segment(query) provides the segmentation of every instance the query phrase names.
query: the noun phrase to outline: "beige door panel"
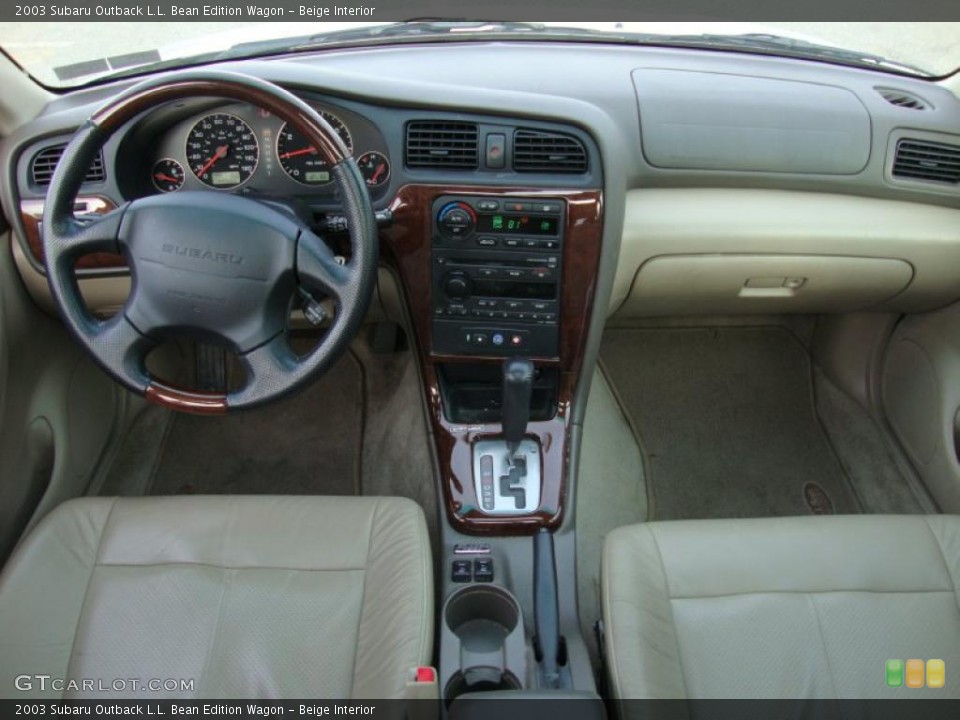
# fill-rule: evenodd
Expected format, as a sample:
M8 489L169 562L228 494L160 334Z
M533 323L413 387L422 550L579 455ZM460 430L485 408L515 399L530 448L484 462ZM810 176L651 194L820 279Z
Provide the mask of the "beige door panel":
M958 458L958 438L957 417L960 410L960 303L937 312L907 317L896 328L890 340L884 360L881 386L884 408L893 430L942 511L949 513L960 513L960 462Z
M8 252L0 252L0 459L0 562L24 528L65 499L83 494L115 428L121 396L114 383L87 358L58 321L40 311L29 298ZM0 234L0 243L9 244L9 234Z

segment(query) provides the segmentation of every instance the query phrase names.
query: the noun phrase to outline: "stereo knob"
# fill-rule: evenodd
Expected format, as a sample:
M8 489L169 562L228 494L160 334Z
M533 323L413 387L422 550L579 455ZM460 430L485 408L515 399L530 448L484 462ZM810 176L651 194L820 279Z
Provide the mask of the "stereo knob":
M466 273L459 272L455 272L447 275L444 279L443 288L446 295L451 299L462 300L468 298L472 292L472 282L470 278Z
M437 220L441 233L450 238L468 237L473 231L476 224L476 214L471 206L462 202L452 202L444 206L438 214Z

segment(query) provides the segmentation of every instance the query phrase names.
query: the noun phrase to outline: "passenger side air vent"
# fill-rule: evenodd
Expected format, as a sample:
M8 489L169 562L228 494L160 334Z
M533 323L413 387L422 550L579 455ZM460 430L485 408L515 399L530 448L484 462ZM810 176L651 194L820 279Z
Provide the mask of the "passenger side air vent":
M475 169L478 165L478 129L475 123L452 121L417 121L408 123L406 142L406 163L409 168L427 168L438 167L452 169Z
M585 146L573 136L530 130L518 129L514 136L513 169L517 172L568 173L585 173L587 169L587 160Z
M897 143L892 172L895 177L917 180L921 180L953 184L960 183L960 146L912 139L902 139Z
M877 88L877 92L889 103L898 107L915 110L926 110L930 109L930 105L925 101L917 96L907 92L900 90L885 88Z
M31 166L31 178L34 185L41 186L46 186L50 184L51 179L63 153L66 145L58 145L45 148L34 156ZM102 153L98 153L91 165L84 181L88 183L104 181L106 177Z

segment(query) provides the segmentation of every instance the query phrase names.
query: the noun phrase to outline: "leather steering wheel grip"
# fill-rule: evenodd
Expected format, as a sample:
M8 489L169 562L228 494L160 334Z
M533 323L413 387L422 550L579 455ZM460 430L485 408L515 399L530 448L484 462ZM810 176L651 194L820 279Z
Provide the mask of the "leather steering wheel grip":
M187 70L151 78L114 97L78 130L59 161L45 200L42 235L48 282L67 327L99 365L120 384L153 402L184 412L213 414L259 406L296 390L322 374L338 359L358 331L369 306L377 278L378 236L373 208L360 171L339 136L315 110L288 91L260 79L226 71ZM340 268L322 239L287 215L256 200L213 192L175 193L129 201L90 225L75 220L72 207L90 163L111 135L144 112L168 102L191 97L215 97L248 103L268 111L300 130L330 164L347 219L352 260ZM179 332L209 338L236 351L248 373L247 385L228 394L207 393L176 388L150 376L145 367L146 356L162 339ZM73 266L78 255L98 251L124 252L132 272L132 291L121 312L103 322L90 315L79 292ZM287 308L298 287L331 295L337 306L336 318L318 346L307 356L297 357L286 340ZM246 264L241 272L216 264L183 266L198 257L169 252L183 238L183 214L191 214L188 249L200 256L233 257ZM204 292L214 299L200 312L183 299L201 297Z

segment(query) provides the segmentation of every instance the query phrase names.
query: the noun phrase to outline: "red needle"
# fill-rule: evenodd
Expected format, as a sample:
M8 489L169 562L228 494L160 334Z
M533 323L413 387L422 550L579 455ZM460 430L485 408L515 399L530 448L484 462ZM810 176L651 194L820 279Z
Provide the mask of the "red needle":
M306 154L316 154L317 150L313 147L309 147L302 149L288 152L281 155L280 156L281 159L287 159L298 156Z
M372 177L372 181L375 182L377 181L382 173L385 169L385 164L380 164Z
M178 179L162 173L158 173L153 177L160 181L164 181L174 183L178 183L179 181Z
M229 148L228 145L223 145L218 147L215 153L197 173L198 177L204 175L217 160L224 156Z

